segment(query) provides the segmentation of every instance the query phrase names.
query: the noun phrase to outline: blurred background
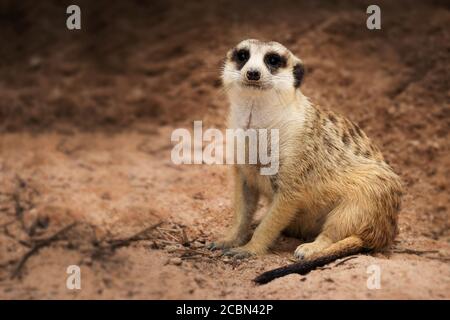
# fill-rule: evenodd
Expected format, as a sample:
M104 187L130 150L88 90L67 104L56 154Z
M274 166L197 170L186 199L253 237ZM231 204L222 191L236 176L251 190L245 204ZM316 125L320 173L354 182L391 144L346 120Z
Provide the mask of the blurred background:
M304 90L318 102L336 107L344 103L353 112L374 118L372 113L392 110L408 97L405 91L415 90L414 104L422 111L422 105L447 102L448 88L448 1L410 1L380 2L382 13L382 30L370 31L365 28L369 1L222 1L78 1L82 14L82 29L73 31L66 29L66 9L70 1L2 1L0 5L1 18L0 81L0 131L15 131L26 129L59 128L68 124L84 129L97 129L101 127L125 128L141 121L157 124L189 120L196 118L223 116L226 103L217 97L220 64L227 50L243 39L251 37L279 41L305 60L309 71ZM363 122L371 120L356 118Z
M0 297L13 298L402 298L450 298L448 271L450 230L449 167L450 92L449 79L450 53L450 14L448 1L376 1L381 9L381 30L368 30L366 9L373 1L178 1L26 1L0 0L0 203ZM193 120L204 120L204 126L224 127L228 106L220 81L220 67L227 50L245 38L279 41L305 62L307 73L301 89L314 103L343 114L361 126L380 148L388 162L401 177L406 187L400 219L400 236L390 256L360 257L336 273L328 270L308 276L309 287L298 290L300 276L294 275L255 289L250 280L259 272L288 262L299 240L283 238L274 250L279 254L236 265L204 251L202 245L222 234L231 219L232 207L230 192L224 192L228 182L225 166L175 166L170 162L171 132L178 127L191 128ZM376 293L363 290L366 263L380 263L386 272L383 276L394 282ZM85 276L83 290L74 293L65 287L65 268L69 262L81 265ZM76 3L81 9L81 30L67 30L66 7ZM124 239L158 223L163 223L162 230L156 228L132 241L111 247L111 240ZM53 237L42 250L32 250L42 237Z

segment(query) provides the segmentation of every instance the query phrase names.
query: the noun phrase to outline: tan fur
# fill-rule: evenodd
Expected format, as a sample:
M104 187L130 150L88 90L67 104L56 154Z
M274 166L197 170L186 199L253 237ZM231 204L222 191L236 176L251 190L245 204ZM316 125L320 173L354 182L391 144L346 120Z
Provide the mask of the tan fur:
M235 184L235 216L233 225L226 238L214 244L214 248L233 248L227 253L239 257L265 253L283 231L290 235L311 241L300 245L295 252L297 259L311 259L321 254L335 254L341 251L350 237L352 246L378 250L385 248L392 242L397 232L397 218L402 190L399 178L385 162L379 150L356 124L333 112L312 105L299 89L282 90L273 101L267 98L258 100L258 96L269 93L255 91L251 109L241 104L232 102L229 127L244 127L251 114L251 123L246 125L252 128L276 128L280 130L280 166L277 176L261 176L257 165L236 165L233 169ZM254 232L249 242L250 225L260 194L269 200L269 209ZM289 58L286 69L301 60L284 48ZM251 43L260 50L266 50L273 44ZM240 91L236 89L231 95L238 95Z

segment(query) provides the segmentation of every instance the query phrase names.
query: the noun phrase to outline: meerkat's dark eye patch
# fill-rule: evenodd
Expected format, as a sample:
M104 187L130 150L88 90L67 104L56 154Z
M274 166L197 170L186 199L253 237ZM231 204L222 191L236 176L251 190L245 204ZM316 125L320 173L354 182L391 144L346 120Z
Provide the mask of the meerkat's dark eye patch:
M271 73L275 72L277 69L281 68L286 67L286 63L287 59L279 54L274 52L270 52L272 53L267 53L264 58L264 61L266 65Z
M250 52L248 49L242 48L244 49L234 49L231 59L233 61L236 63L238 70L241 70L242 68L249 59L250 57Z
M237 52L237 57L240 62L246 62L249 58L250 54L248 50L246 49L242 49Z
M272 67L279 67L281 63L281 57L277 54L267 54L265 58L265 62Z
M293 68L294 83L294 87L296 88L300 87L301 84L303 80L305 72L304 66L300 63L297 63Z

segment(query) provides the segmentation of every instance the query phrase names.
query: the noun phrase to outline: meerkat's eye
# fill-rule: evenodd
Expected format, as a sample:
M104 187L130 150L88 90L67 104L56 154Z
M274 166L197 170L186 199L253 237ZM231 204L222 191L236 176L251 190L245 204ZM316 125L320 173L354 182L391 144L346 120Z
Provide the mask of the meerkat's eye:
M276 68L280 67L282 63L282 59L281 56L275 53L269 53L271 54L267 54L265 58L265 62L268 66L272 68Z
M234 49L230 58L236 65L237 70L241 70L245 64L246 64L250 57L250 52L247 48L244 48L240 49Z
M238 61L242 62L246 62L249 59L250 55L249 51L245 49L240 49L237 53L237 57Z

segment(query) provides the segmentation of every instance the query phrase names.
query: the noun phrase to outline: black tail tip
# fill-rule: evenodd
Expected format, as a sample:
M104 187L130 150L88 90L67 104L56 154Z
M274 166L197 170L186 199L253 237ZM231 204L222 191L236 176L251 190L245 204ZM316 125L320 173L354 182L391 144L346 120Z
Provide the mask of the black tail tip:
M267 283L271 281L273 279L270 279L264 276L264 274L260 275L253 279L253 282L257 285L262 285Z
M259 285L268 283L273 280L277 278L282 277L290 273L289 270L286 273L286 267L282 267L282 268L275 269L267 271L263 273L262 273L254 279L252 281Z

